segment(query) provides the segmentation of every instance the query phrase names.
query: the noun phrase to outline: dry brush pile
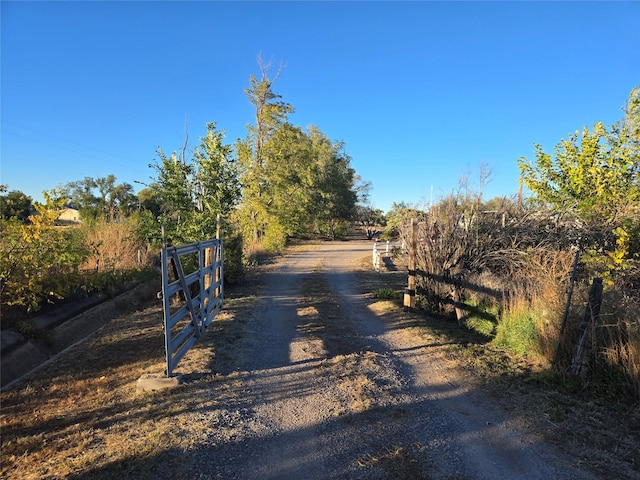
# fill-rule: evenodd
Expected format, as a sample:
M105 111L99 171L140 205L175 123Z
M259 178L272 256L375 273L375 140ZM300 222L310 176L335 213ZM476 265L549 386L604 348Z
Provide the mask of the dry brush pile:
M429 311L457 317L459 323L475 329L492 339L493 344L533 357L564 375L569 372L581 329L588 328L588 357L580 374L586 383L605 379L606 384L616 384L620 378L640 397L640 264L629 260L623 269L602 271L602 256L594 255L594 247L612 242L605 233L586 228L575 220L564 220L552 212L540 209L521 211L511 202L505 202L500 208L489 210L476 198L452 195L417 218L416 229L417 300L420 307ZM594 276L604 276L604 289L600 312L581 327L588 301L589 288ZM400 230L401 237L409 246L412 234L408 221ZM580 260L577 264L571 302L568 297L577 251Z

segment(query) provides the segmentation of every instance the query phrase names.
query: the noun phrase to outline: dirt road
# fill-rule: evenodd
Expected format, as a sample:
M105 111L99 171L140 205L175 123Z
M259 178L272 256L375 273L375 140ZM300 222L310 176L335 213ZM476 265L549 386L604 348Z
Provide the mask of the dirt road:
M235 400L220 408L194 413L207 431L206 440L190 453L189 472L192 478L257 479L551 479L594 478L535 437L520 420L499 409L494 402L456 372L438 350L414 332L414 326L390 321L373 299L361 295L352 262L370 253L370 242L323 243L317 248L292 255L266 275L258 306L239 337L235 355L214 365L224 375L235 375ZM209 395L219 395L213 387Z

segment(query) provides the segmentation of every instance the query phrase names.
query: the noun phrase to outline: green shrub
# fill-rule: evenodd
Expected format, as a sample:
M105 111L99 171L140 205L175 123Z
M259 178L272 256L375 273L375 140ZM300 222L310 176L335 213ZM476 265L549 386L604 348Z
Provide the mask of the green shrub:
M496 323L489 319L483 318L476 316L471 316L467 319L466 323L466 327L486 337L493 337L496 329Z
M379 288L376 293L376 298L383 300L398 300L402 298L402 292L400 292L390 288Z
M241 234L237 233L238 234L232 234L226 237L223 244L224 248L224 281L231 284L240 282L244 279L245 273L243 259L243 238Z
M43 302L65 298L70 292L69 279L77 273L80 264L87 258L88 252L77 229L57 227L53 224L57 215L55 209L39 205L39 215L30 217L31 223L26 225L14 220L0 220L0 290L3 305L23 307L28 312L37 311Z
M519 314L504 316L497 325L496 330L496 335L493 341L494 345L501 348L505 348L522 355L537 351L536 319L532 312L523 311Z

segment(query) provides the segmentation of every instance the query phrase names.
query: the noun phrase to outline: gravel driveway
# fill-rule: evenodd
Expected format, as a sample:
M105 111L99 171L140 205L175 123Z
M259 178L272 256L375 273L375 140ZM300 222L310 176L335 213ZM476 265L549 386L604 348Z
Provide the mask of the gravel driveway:
M190 453L190 478L259 479L546 479L594 478L539 440L522 421L499 409L495 403L445 359L436 346L386 318L369 305L372 301L359 293L353 262L370 253L371 242L331 242L288 257L266 276L258 304L239 341L238 353L222 367L224 376L236 372L236 401L223 408L195 414L207 429L206 440Z

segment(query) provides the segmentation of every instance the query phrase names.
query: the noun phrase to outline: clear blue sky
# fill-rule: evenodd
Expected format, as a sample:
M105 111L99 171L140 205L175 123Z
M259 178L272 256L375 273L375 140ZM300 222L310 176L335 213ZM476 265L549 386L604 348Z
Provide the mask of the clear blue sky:
M640 2L161 2L1 2L1 183L41 200L41 192L70 181L114 174L119 182L150 181L157 146L167 153L182 148L186 118L191 150L206 132L206 122L215 121L226 133L229 144L246 134L245 126L253 121L252 108L244 94L250 74L258 74L257 55L286 64L274 90L297 109L290 121L299 126L316 125L333 140L343 140L357 172L373 184L371 203L387 212L393 202L426 203L453 190L466 171L475 179L482 163L494 172L484 198L518 192L518 157L533 158L533 143L540 143L549 151L571 132L599 121L610 124L622 117L622 108L633 86L640 85Z

